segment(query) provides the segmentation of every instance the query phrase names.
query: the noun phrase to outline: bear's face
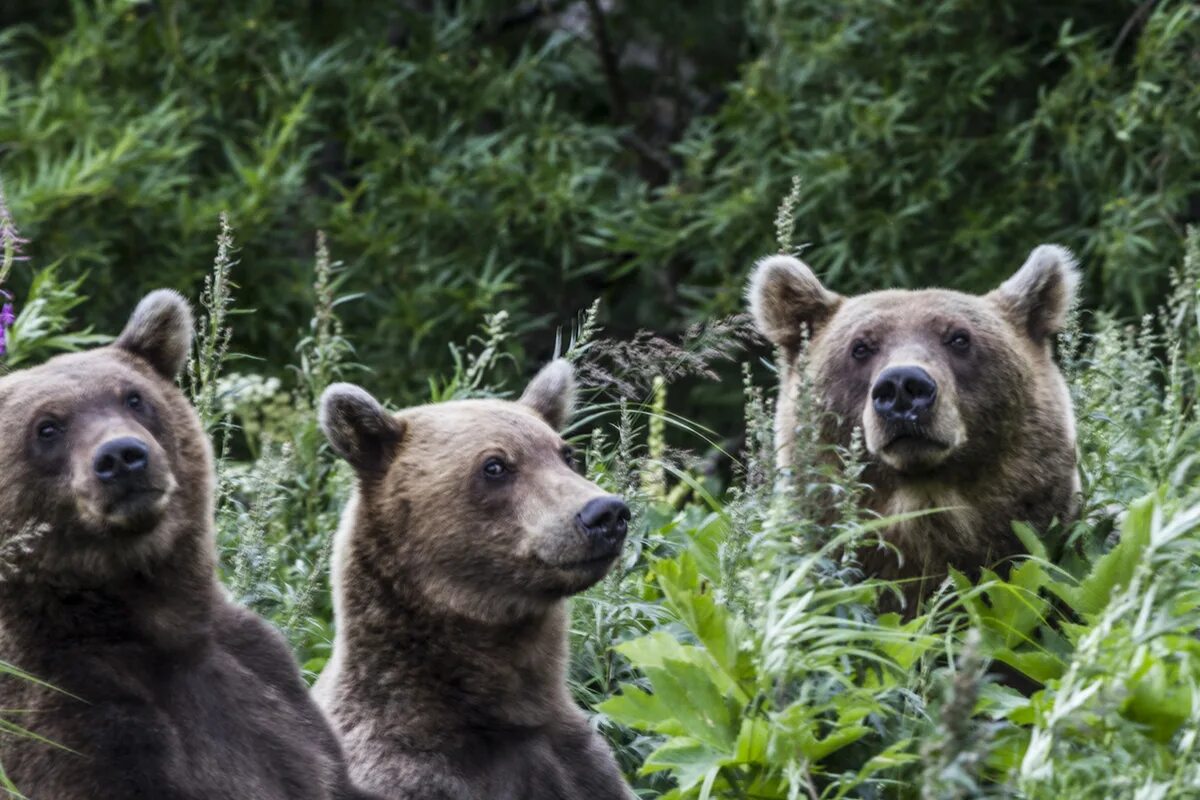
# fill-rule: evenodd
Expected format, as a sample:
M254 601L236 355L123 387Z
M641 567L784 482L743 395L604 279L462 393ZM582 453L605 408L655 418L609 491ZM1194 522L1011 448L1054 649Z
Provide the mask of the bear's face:
M136 568L169 548L184 526L178 522L207 508L209 454L193 411L173 380L186 358L191 336L191 315L184 300L172 292L156 292L141 302L122 335L110 346L54 358L42 365L0 378L0 445L8 460L0 490L0 523L6 562L17 562L24 577L42 576L58 581L111 579L123 569Z
M988 462L993 455L1010 449L1014 437L1037 412L1038 392L1066 392L1051 356L1051 335L1061 328L1072 299L1077 278L1071 254L1056 246L1039 246L1023 267L999 288L981 297L946 290L880 291L847 299L824 288L804 264L785 255L768 258L756 267L749 298L759 329L783 349L785 358L794 363L808 340L807 370L825 407L841 421L839 440L847 440L852 427L861 427L867 451L876 463L900 476L930 476Z
M830 410L861 427L867 452L891 468L904 474L930 470L958 457L970 457L973 451L998 445L1019 421L1022 392L1013 390L1029 379L1029 369L998 309L984 299L946 291L929 290L917 292L879 292L847 300L814 342L811 351L814 381Z
M605 575L621 551L629 515L626 505L577 473L574 454L557 430L568 418L572 383L569 365L555 361L534 380L519 402L468 400L418 407L391 416L362 389L343 384L330 387L322 401L322 425L334 449L354 466L360 478L356 514L347 514L350 535L362 539L342 546L375 550L379 569L395 567L394 579L419 582L422 595L430 602L477 619L494 621L518 618L593 585Z

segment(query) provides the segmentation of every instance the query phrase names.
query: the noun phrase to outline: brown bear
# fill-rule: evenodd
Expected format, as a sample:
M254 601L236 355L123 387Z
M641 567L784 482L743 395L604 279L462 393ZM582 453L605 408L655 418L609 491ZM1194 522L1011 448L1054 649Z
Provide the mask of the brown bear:
M187 358L192 332L191 312L179 294L164 290L147 295L113 345L69 355L0 378L0 449L6 456L0 488L0 659L28 674L0 678L0 705L7 719L31 735L0 734L0 766L29 800L336 800L370 797L352 787L337 737L307 691L282 636L254 614L227 601L215 576L212 458L199 419L174 380Z
M462 400L408 409L393 416L364 390L346 383L330 387L323 397L320 420L330 444L357 472L357 487L337 533L334 575L337 634L332 658L314 692L342 735L355 780L393 800L622 800L630 796L609 749L571 699L565 683L567 598L599 582L619 555L626 533L628 508L574 471L574 454L558 433L568 418L573 390L572 368L563 360L544 367L518 401Z
M867 549L862 564L869 574L906 581L909 601L922 597L946 575L946 565L971 573L1023 551L1011 523L1023 520L1039 531L1074 514L1079 490L1072 409L1066 383L1053 358L1053 335L1062 328L1076 290L1078 275L1072 254L1061 246L1043 245L1033 250L1024 265L998 288L981 297L943 289L878 291L846 298L825 288L806 265L791 256L777 255L758 261L750 281L747 299L759 330L781 350L781 385L776 426L779 466L791 466L795 397L804 381L798 370L803 368L824 418L819 436L824 442L848 445L856 428L862 431L869 509L886 516L941 509L893 524L882 537L895 548Z

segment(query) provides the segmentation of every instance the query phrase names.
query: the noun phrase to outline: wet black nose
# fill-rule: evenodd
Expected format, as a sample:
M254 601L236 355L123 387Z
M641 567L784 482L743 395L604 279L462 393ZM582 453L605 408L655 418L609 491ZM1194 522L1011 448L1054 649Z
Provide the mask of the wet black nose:
M111 483L145 472L149 464L150 451L146 443L135 437L121 437L104 443L95 452L93 466L95 474L102 482Z
M590 539L599 539L609 544L615 544L624 538L627 532L627 524L630 518L629 508L620 497L612 495L593 499L586 504L576 517L576 527Z
M927 371L917 366L902 366L885 369L877 378L871 393L875 412L888 421L919 421L931 411L937 394L937 384Z

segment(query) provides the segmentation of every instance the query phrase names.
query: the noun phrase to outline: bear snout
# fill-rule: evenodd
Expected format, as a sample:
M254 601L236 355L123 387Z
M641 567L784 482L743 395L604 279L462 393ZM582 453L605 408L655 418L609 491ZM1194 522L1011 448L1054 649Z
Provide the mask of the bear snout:
M926 422L931 415L938 391L937 383L926 370L918 366L907 365L884 369L877 378L871 390L872 405L875 411L887 424L920 424Z
M96 449L93 459L93 470L97 478L104 484L116 484L139 480L148 471L150 463L150 448L143 440L132 436L123 436L103 443Z
M614 549L622 543L627 533L627 525L630 518L630 510L622 498L612 495L591 499L576 516L575 525L578 531L584 535L592 546L610 550Z
M145 531L156 525L174 488L174 481L160 451L149 442L135 435L126 434L112 437L95 447L91 456L91 473L93 488L87 491L89 516L109 529L116 528Z

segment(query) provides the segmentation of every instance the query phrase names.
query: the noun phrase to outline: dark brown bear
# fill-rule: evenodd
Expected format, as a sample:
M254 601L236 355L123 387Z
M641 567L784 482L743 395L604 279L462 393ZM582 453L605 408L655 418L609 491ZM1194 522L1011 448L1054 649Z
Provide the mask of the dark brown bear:
M1074 515L1078 490L1072 408L1066 384L1052 357L1052 337L1064 324L1078 281L1074 259L1065 248L1045 244L1035 249L1020 270L995 290L981 297L947 290L880 291L847 298L825 289L806 265L790 256L772 256L757 263L747 294L760 331L781 349L782 369L776 428L779 465L791 466L795 394L803 382L796 366L806 357L808 378L827 419L822 435L826 442L849 445L854 429L861 429L866 451L870 509L886 516L941 509L891 526L884 536L897 550L882 548L864 552L864 566L871 575L909 580L909 600L921 597L945 575L947 563L970 574L1023 550L1012 531L1012 521L1025 521L1037 530Z
M321 423L331 444L358 472L358 488L345 513L337 540L334 578L338 631L333 656L314 691L343 737L354 779L393 800L624 800L630 796L607 747L571 699L565 683L567 598L601 580L621 550L629 514L624 504L574 472L571 451L557 432L569 415L573 381L569 364L559 361L543 369L518 402L467 400L409 409L393 416L360 387L333 385L323 397Z
M29 800L333 800L369 797L351 787L339 744L319 709L310 699L282 637L257 616L228 602L214 576L213 469L209 447L196 415L174 381L188 354L193 321L185 301L173 291L158 291L144 298L115 344L84 353L59 356L44 365L0 377L0 449L6 458L0 492L0 658L46 683L15 677L0 678L0 703L7 720L42 738L0 736L0 765Z

